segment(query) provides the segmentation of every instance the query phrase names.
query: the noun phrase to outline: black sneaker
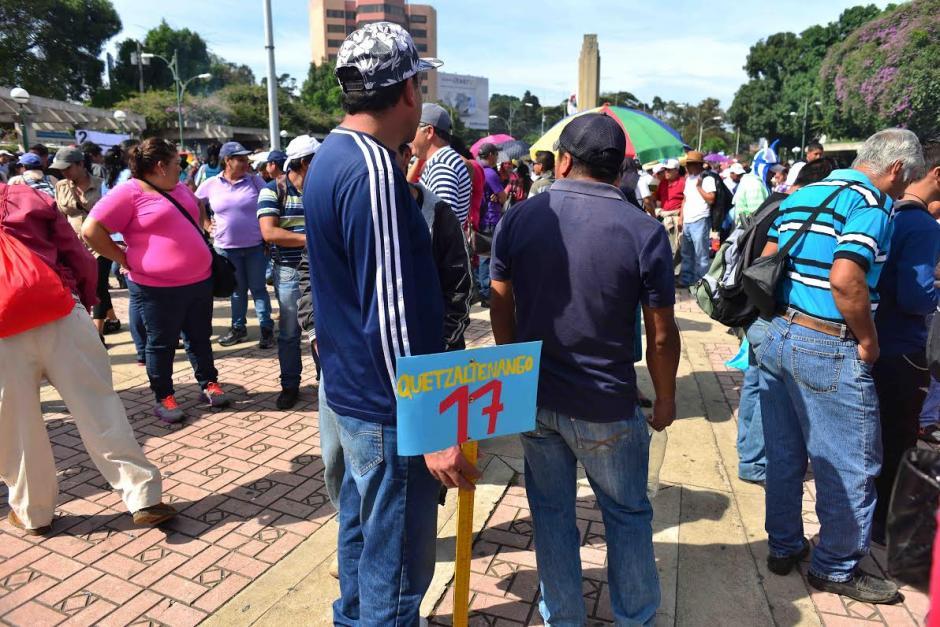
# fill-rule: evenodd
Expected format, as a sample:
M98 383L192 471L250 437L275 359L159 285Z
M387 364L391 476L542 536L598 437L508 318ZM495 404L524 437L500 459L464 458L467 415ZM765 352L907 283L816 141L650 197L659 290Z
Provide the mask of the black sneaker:
M899 601L901 597L897 586L894 582L864 572L860 570L856 570L851 579L845 582L835 582L820 578L809 572L808 579L811 586L818 590L832 593L851 598L858 601L875 604L890 604Z
M810 543L804 537L803 542L803 547L795 553L787 556L779 557L768 555L767 562L768 569L774 574L782 576L788 575L796 565L808 555L810 550Z
M258 348L263 349L269 349L275 347L275 341L273 329L262 328L260 332L261 334L260 340L258 344Z
M283 410L291 409L297 402L299 394L299 388L295 387L290 388L283 388L276 400L276 409Z
M116 319L105 319L103 327L103 331L105 335L113 334L119 332L121 328L121 322Z
M247 329L243 327L232 327L227 333L218 340L220 345L225 346L231 346L244 341L247 339Z

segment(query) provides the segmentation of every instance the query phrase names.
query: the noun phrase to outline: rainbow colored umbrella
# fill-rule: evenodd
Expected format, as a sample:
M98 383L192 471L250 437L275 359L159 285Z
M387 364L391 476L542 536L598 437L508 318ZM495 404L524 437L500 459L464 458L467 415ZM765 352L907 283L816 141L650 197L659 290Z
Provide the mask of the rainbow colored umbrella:
M625 156L636 158L643 162L677 157L685 153L684 143L679 133L661 121L646 113L625 107L605 105L564 118L547 131L531 148L530 155L534 160L537 151L554 151L556 143L566 125L576 117L588 113L603 113L617 120L625 132L627 141Z

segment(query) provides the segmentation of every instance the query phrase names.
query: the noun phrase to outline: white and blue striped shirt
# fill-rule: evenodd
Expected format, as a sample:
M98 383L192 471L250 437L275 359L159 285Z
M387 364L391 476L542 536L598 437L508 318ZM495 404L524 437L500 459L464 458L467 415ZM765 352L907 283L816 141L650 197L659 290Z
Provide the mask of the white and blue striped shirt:
M456 215L461 225L465 223L468 216L472 190L472 183L468 169L462 157L449 146L444 146L436 151L428 161L421 176L420 182L442 200L448 203Z

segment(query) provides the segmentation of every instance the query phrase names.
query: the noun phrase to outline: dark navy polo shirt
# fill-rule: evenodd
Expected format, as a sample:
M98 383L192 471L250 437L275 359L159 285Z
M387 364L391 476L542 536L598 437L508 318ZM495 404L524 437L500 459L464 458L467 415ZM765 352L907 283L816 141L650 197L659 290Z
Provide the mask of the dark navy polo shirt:
M636 400L636 376L633 363L635 326L638 304L642 303L654 308L671 307L675 302L672 254L666 231L660 223L629 202L618 188L602 183L581 180L557 179L549 191L515 205L497 227L492 251L491 278L498 281L512 281L516 312L516 342L543 341L538 396L538 406L586 420L604 423L634 417Z

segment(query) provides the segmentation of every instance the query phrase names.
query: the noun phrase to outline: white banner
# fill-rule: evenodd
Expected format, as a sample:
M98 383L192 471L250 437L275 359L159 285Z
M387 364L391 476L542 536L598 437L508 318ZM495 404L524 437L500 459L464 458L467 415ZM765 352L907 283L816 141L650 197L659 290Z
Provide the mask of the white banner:
M468 128L478 130L487 130L489 126L489 103L488 78L436 72L438 80L438 100L456 109L461 119Z
M107 133L98 131L83 129L77 129L75 133L76 144L80 145L86 141L90 141L96 143L104 150L118 144L127 139L129 139L130 135L124 134Z

